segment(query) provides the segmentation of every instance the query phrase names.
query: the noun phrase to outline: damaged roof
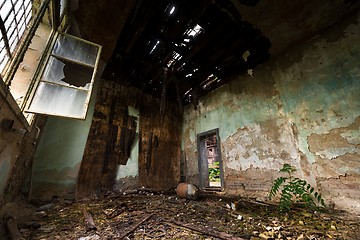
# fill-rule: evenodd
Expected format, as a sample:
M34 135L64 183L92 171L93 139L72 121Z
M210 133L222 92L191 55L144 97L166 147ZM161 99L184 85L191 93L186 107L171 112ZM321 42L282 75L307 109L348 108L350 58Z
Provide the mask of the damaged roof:
M83 37L104 45L105 58L108 62L103 75L105 79L139 88L146 92L158 97L162 96L173 102L178 101L184 104L197 101L198 97L202 96L231 80L233 76L244 73L252 74L252 69L265 61L271 56L279 53L298 41L311 37L322 29L333 24L341 19L358 10L360 6L359 1L353 0L322 0L305 3L299 0L278 0L275 5L271 0L181 0L127 1L103 0L92 3L83 0L79 0L79 8L76 13L76 18Z

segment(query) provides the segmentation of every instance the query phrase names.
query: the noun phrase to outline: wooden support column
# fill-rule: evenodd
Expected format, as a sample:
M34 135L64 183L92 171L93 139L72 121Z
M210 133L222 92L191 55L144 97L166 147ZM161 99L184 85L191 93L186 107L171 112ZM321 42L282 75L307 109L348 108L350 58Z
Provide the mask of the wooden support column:
M60 24L60 0L52 0L52 27L55 32L58 28Z

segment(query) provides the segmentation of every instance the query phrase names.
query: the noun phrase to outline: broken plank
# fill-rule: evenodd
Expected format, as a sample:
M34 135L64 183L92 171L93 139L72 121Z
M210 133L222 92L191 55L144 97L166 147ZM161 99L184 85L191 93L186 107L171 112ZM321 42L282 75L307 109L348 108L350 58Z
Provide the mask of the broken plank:
M16 218L10 217L7 222L6 225L9 235L11 240L25 240L25 238L23 238L18 229L17 223L15 219Z
M92 215L91 216L90 212L86 211L84 212L85 222L86 228L88 231L91 230L95 230L97 229L94 222Z
M244 238L236 237L230 234L223 232L219 232L215 230L211 229L198 227L192 226L189 224L173 220L170 220L170 223L179 226L195 231L209 236L216 237L221 239L230 240L245 240Z
M136 224L131 227L124 233L120 236L120 239L122 239L126 237L128 235L134 231L143 223L150 219L153 215L154 214L151 214L145 217L140 221Z

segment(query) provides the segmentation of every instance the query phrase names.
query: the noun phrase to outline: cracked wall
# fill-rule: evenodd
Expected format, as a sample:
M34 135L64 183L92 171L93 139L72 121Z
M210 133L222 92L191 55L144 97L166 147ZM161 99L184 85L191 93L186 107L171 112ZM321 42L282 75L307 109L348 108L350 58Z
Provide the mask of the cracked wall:
M254 77L241 75L228 84L200 99L197 111L191 106L185 107L182 147L186 161L186 175L189 182L198 183L198 161L195 135L215 128L219 128L224 169L225 191L232 194L245 194L251 196L265 196L274 179L279 176L278 169L285 163L290 163L298 169L297 175L304 178L322 191L326 199L332 199L338 207L360 212L360 155L359 139L360 97L360 68L358 64L360 57L360 13L333 26L314 38L287 50L281 55L276 57L256 69Z

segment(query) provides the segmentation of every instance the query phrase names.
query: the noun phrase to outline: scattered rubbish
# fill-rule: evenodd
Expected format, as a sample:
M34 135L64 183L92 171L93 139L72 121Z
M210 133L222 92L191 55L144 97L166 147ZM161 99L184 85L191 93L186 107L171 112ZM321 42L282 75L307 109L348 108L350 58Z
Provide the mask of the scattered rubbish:
M304 235L302 234L295 240L301 240L305 239Z
M90 236L84 237L82 237L77 240L99 240L100 238L101 237L95 234Z
M193 226L189 224L188 224L173 220L170 221L170 222L178 226L180 226L186 228L211 236L222 239L241 240L245 240L242 238L233 236L233 235L223 232L219 232L213 229L209 228L205 228L198 226Z
M95 230L97 229L94 222L93 218L90 212L86 211L84 211L85 223L87 231L88 230Z
M162 237L166 236L166 232L167 233L165 229L163 228L159 228L161 229L156 229L152 230L148 233L145 233L146 236L157 239L161 237Z
M11 240L26 240L22 236L18 229L17 221L16 220L13 216L9 216L7 221L6 223L6 227L9 234Z
M41 227L41 224L40 224L36 222L32 222L31 225L32 228L37 229Z
M132 189L134 190L125 190L123 193L123 195L131 194L135 194L139 192L137 189Z
M30 228L37 229L41 227L41 225L39 223L35 222L28 222L24 224L25 229L26 228Z
M123 207L119 209L118 208L108 209L102 210L102 211L106 216L107 219L115 218L116 217L122 213L123 211L124 213L125 207Z
M45 211L46 211L52 208L54 204L53 203L49 203L49 204L44 205L38 208L37 209L38 212Z
M261 239L269 239L274 237L267 232L263 232L265 233L260 233L259 236Z
M276 226L278 227L273 227L273 230L275 231L279 231L283 228L280 226Z
M54 227L41 227L40 226L39 231L47 233L51 233L54 229Z
M44 211L38 211L40 212L36 212L34 215L38 217L44 217L48 214Z
M151 214L149 215L144 218L139 222L126 231L125 233L121 235L119 239L123 239L124 238L131 233L137 229L141 224L150 219L153 215L154 214Z
M240 209L240 206L238 202L236 200L235 202L231 202L231 209L234 211L236 211Z
M196 200L198 197L198 193L199 191L196 185L187 183L179 183L176 189L176 192L179 197L188 199L192 200Z
M247 74L254 78L254 74L253 69L248 69L247 72Z
M101 200L68 203L60 202L46 212L35 212L33 207L23 209L15 208L19 215L14 215L17 224L20 228L20 239L65 239L88 240L113 239L229 239L237 240L244 239L282 239L286 240L344 239L357 239L360 234L360 222L351 216L345 216L339 212L323 212L319 214L302 209L292 209L286 214L279 212L276 204L259 203L253 199L241 198L232 199L221 195L222 202L215 194L205 198L202 194L195 202L184 198L180 198L176 195L153 193L153 196L142 190L144 194L119 195ZM231 203L235 203L237 211L232 210ZM24 216L25 209L29 209L28 215Z

